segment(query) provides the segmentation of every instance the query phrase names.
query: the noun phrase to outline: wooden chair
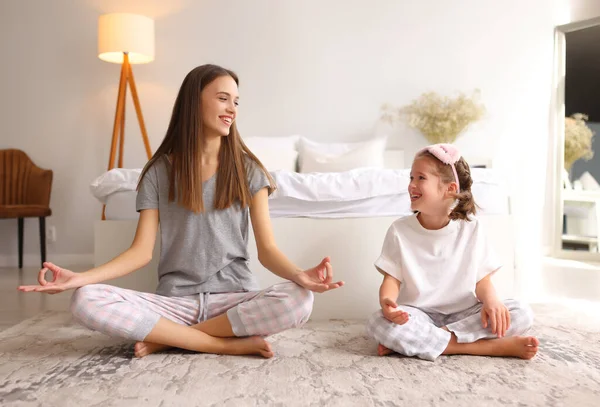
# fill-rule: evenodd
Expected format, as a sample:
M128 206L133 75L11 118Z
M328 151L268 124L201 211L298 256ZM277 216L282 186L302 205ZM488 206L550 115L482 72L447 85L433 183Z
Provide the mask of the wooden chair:
M46 260L45 217L52 215L49 205L53 175L52 170L45 170L37 167L23 151L14 149L0 150L0 219L18 218L18 251L19 257L18 262L19 268L23 268L23 246L24 218L33 217L39 218L41 257L42 264Z

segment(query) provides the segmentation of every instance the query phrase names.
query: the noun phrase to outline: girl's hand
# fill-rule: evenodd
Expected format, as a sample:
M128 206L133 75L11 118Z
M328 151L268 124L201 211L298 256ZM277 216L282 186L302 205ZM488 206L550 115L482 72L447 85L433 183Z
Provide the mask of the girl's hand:
M395 301L388 298L384 298L382 302L383 302L382 310L384 317L390 321L399 325L402 325L408 322L410 315L406 312L399 309Z
M81 275L55 265L49 262L45 262L38 275L38 279L39 285L18 286L18 290L24 292L44 292L50 294L54 294L62 292L66 290L77 288L84 285ZM44 278L47 271L51 271L53 277L52 281L48 281Z
M500 300L495 299L483 303L481 314L482 327L486 328L490 325L492 333L496 334L499 338L503 337L510 326L511 321L510 314L507 308Z
M329 257L325 257L317 266L299 273L295 275L293 281L299 285L309 290L320 293L341 287L344 283L342 280L332 284L333 272Z

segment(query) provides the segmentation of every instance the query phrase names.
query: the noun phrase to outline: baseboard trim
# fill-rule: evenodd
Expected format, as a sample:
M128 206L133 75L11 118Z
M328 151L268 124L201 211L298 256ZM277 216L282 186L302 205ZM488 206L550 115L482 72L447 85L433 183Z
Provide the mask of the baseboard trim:
M88 266L94 264L94 258L93 254L49 254L46 261L50 261L61 266L73 266L84 265ZM40 254L24 254L23 259L23 267L39 267L41 264ZM18 267L18 255L0 255L0 267Z
M548 297L556 297L595 301L600 301L600 263L594 263L552 258L545 257L542 262L543 270L541 285L542 289L542 294Z

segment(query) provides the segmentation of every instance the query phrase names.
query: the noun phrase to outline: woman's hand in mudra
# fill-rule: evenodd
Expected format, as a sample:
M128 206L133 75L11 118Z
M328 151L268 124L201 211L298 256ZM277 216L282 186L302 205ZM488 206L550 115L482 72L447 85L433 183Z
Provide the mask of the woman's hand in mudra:
M38 275L38 279L39 285L29 285L19 286L17 290L24 292L44 292L50 294L56 294L71 289L78 288L84 284L81 280L81 276L74 272L55 265L49 262L45 262ZM47 271L51 272L53 277L51 281L46 280L45 275Z
M303 271L295 275L293 281L299 285L309 290L320 293L338 288L344 285L344 281L333 282L333 269L330 263L330 257L325 257L317 266Z

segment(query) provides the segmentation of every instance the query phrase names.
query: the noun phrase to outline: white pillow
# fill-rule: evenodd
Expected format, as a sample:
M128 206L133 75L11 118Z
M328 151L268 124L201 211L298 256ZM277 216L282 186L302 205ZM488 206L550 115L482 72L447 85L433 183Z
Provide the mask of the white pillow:
M297 164L298 152L294 150L280 150L273 148L250 149L254 153L260 161L266 168L269 172L282 170L287 171L296 172Z
M341 172L359 168L384 168L384 154L387 138L381 137L369 141L354 143L318 143L301 137L299 151L300 172L304 173L311 172Z
M264 166L270 171L286 170L289 171L296 171L298 155L297 147L300 136L295 135L283 137L254 137L244 138L243 140L246 145L259 159Z
M304 137L300 137L299 144L298 148L301 153L304 150L317 151L322 154L331 155L341 155L371 142L375 140L370 140L362 142L338 143L322 143L310 140Z
M291 135L293 136L279 137L253 137L243 138L243 141L250 150L267 148L274 149L272 148L279 149L289 151L297 151L297 148L300 137L299 135Z

